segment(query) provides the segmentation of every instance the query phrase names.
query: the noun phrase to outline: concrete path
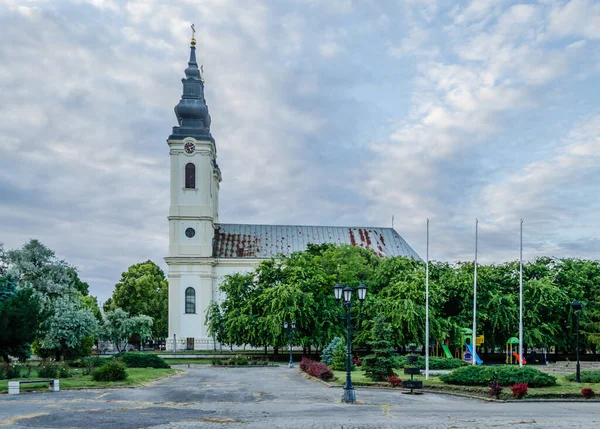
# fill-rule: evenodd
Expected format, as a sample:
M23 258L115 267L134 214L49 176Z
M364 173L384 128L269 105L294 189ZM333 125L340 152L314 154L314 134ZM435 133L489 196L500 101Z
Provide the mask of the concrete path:
M230 428L374 428L390 427L431 428L488 428L492 427L555 428L600 427L600 403L492 403L430 393L418 396L403 395L398 391L357 388L358 405L340 404L341 388L329 388L318 382L306 378L296 370L285 367L271 368L215 368L207 366L185 366L185 374L163 380L144 388L33 393L16 396L0 395L0 427L27 428L98 428L116 429L153 427L159 429L219 427Z

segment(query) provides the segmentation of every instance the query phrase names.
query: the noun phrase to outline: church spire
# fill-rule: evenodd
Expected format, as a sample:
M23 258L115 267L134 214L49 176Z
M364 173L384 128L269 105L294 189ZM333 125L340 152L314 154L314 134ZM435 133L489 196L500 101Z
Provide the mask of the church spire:
M181 99L174 110L179 124L179 126L173 127L173 134L168 138L172 139L189 137L193 137L198 139L214 141L210 133L210 126L211 120L204 96L204 82L196 58L196 51L195 28L192 24L192 38L190 42L190 54L188 66L185 70L185 78L182 79L183 87L183 93Z

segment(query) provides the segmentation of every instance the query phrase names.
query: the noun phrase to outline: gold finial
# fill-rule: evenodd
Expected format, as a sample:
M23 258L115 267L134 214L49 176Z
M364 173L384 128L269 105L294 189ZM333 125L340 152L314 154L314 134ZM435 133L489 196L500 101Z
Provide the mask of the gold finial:
M196 31L195 28L194 24L191 25L192 32L191 45L194 46L196 45L195 34Z

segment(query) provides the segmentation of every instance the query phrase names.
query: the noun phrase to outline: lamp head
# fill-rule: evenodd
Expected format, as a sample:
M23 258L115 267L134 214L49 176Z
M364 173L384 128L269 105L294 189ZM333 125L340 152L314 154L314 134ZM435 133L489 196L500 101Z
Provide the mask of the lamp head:
M360 302L363 302L366 297L367 289L367 287L363 284L361 283L358 288L358 298Z
M341 300L342 294L343 286L339 283L334 286L334 295L336 300L339 301Z
M352 289L350 286L346 286L343 290L344 300L344 302L350 302L351 300L353 290Z
M294 321L291 322L291 327L292 329L296 329L296 322Z
M288 323L286 320L283 325L285 330L286 329L288 328Z
M571 305L573 309L573 310L577 311L578 310L583 310L584 307L582 303L580 302L572 302Z

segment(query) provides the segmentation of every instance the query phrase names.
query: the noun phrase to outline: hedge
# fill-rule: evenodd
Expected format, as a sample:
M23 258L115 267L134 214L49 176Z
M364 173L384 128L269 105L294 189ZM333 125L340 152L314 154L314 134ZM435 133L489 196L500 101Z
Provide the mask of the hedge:
M596 370L597 371L582 371L580 372L581 382L586 383L600 383L600 371ZM568 381L570 381L574 382L576 379L576 374L572 374L565 377Z
M92 375L93 380L98 381L120 381L125 380L128 376L125 363L118 359L113 359L105 364L93 370Z
M487 386L491 383L496 381L505 386L509 386L518 383L525 383L530 387L543 387L556 385L556 378L537 369L529 367L509 366L480 366L471 365L455 369L449 374L443 375L438 378L445 383L450 384L472 386Z
M152 354L135 353L131 352L127 352L115 356L124 362L127 367L132 368L171 368L160 356Z
M446 370L453 369L469 365L468 363L460 359L452 358L444 358L429 356L429 370ZM421 369L425 369L425 357L419 355L416 364L408 364L406 357L410 355L405 356L401 356L399 359L399 368L403 368L407 366L415 366Z

